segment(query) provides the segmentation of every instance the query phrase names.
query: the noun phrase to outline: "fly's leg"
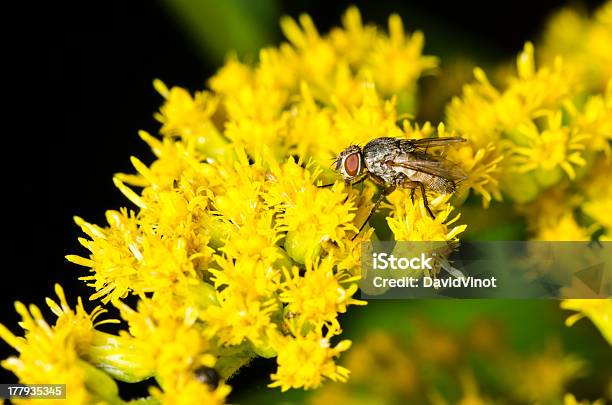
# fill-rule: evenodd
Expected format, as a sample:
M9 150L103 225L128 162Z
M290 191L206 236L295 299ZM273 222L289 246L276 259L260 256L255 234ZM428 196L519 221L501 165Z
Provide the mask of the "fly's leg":
M435 216L431 210L428 203L425 187L423 183L418 181L405 181L399 184L402 188L411 189L411 196L413 204L414 202L414 194L417 187L420 188L421 194L422 194L423 202L425 208L432 219L435 219Z
M348 186L356 185L363 182L364 181L369 177L363 173L360 177L349 180L345 180L345 184L348 188ZM330 187L337 183L334 182L332 183L325 184L319 185L315 185L315 187L320 188L325 188Z
M389 187L384 189L383 190L377 199L369 213L367 218L366 219L362 224L359 229L359 231L355 234L351 240L353 240L359 235L371 218L384 198L396 189L393 185L393 187Z

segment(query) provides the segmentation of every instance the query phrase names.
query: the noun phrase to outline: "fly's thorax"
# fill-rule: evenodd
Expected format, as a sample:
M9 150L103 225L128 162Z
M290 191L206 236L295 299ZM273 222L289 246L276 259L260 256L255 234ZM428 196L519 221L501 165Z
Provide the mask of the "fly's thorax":
M364 147L363 152L365 164L369 172L377 176L389 184L397 184L398 178L398 173L386 163L392 161L402 152L396 138L378 138L371 141Z

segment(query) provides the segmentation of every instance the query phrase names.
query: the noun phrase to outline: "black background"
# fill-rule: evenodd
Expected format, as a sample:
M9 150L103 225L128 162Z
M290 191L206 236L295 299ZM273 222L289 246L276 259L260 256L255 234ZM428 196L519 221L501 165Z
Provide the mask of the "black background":
M136 135L139 128L155 133L158 127L152 116L162 100L151 86L153 78L160 78L170 85L184 86L192 90L204 88L205 80L219 67L204 57L163 3L152 1L92 1L78 4L45 6L35 5L5 15L14 25L5 27L3 60L2 161L3 184L2 188L3 278L0 284L0 322L17 332L17 318L12 303L16 299L44 307L44 296L53 296L53 283L59 282L66 287L72 305L76 294L86 296L92 293L76 277L86 274L81 267L65 262L64 254L83 253L76 240L80 234L72 219L73 214L99 224L104 224L104 210L128 204L112 184L112 174L121 171L132 171L128 156L135 155L150 163L152 155ZM512 57L526 40L536 38L547 16L565 1L519 1L502 4L475 5L466 2L414 4L409 8L420 16L432 17L436 24L423 28L426 34L437 26L456 30L496 48L502 56ZM294 1L280 4L281 13L296 16L302 11L310 13L322 32L339 23L340 16L349 4L358 4L365 20L385 24L388 13L407 9L401 2L380 1L322 2ZM13 376L0 370L0 382L14 382ZM0 345L0 357L5 358L10 352L3 341ZM258 374L252 369L239 377L244 381Z

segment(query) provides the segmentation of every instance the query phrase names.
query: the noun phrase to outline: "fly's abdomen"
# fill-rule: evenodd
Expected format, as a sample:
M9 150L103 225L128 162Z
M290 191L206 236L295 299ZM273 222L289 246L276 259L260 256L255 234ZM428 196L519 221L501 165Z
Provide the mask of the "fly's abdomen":
M455 183L451 180L436 176L435 176L420 172L416 172L411 176L411 180L420 182L424 184L427 189L440 193L445 194L449 194L454 192L456 188Z

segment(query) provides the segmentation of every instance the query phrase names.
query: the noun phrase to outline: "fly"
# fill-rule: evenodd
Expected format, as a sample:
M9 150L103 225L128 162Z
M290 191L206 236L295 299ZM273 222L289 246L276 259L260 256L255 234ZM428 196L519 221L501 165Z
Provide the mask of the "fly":
M370 216L377 209L383 198L397 188L410 189L412 202L414 203L415 191L420 190L424 206L430 216L435 219L434 215L429 206L425 190L430 190L444 194L451 194L456 190L458 182L467 178L465 172L456 164L440 156L428 153L428 148L445 146L466 141L466 139L459 137L431 138L421 139L402 139L387 137L381 137L371 141L362 148L354 145L350 146L340 153L335 162L335 168L342 176L347 185L355 184L369 178L383 189L373 207Z

